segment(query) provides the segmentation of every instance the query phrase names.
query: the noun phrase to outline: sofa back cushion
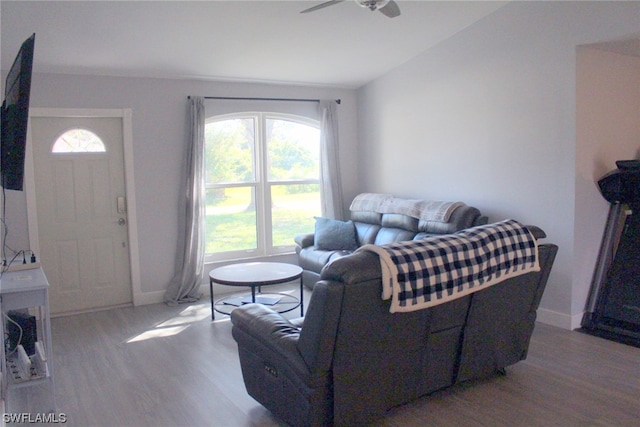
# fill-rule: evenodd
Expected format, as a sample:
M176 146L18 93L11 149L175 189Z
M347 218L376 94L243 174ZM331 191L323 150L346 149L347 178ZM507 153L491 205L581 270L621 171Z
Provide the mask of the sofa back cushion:
M444 222L421 220L402 214L381 213L370 211L351 211L351 220L355 223L357 246L368 244L381 245L424 238L435 235L450 234L470 227L487 223L487 218L482 216L478 209L467 205L462 205L455 209L451 214L448 222Z
M365 223L372 224L381 225L382 218L382 214L376 212L370 211L351 211L351 219L355 222Z
M374 242L375 245L382 245L412 240L415 237L416 233L399 228L388 228L382 227L378 233Z
M354 223L356 228L356 236L359 247L368 244L373 244L376 236L381 227L381 221L382 215L378 213L370 211L353 211L351 214L351 219Z
M341 306L343 287L323 282L315 285L304 319L304 324L297 345L299 351L309 369L313 373L328 371L332 363L333 353Z
M454 378L462 328L465 322L470 296L464 297L441 306L409 313L389 313L390 303L381 298L381 271L378 256L370 252L359 252L331 263L322 272L320 284L343 285L342 304L333 358L334 414L335 425L365 425L368 418L380 416L388 408L452 384ZM363 384L383 384L385 387L363 387Z
M451 213L448 222L430 221L420 220L418 226L418 231L429 235L440 234L450 234L473 226L487 224L487 218L482 216L478 209L470 206L465 205L457 208Z
M403 229L411 232L415 234L419 231L418 227L419 221L415 218L400 214L383 214L381 219L381 223L382 227L389 228L394 228Z
M514 277L474 294L468 315L462 345L458 375L458 381L463 381L490 376L499 368L508 366L526 358L529 342L535 326L536 313L559 247L553 244L542 244L538 246L539 253L540 271Z
M412 240L418 231L418 220L409 216L398 214L383 214L366 211L353 211L351 214L351 220L355 222L357 239L359 246L367 244L373 244L380 245L403 241Z
M418 220L408 216L400 214L383 214L381 220L382 227L375 238L374 244L381 245L412 240L418 231Z

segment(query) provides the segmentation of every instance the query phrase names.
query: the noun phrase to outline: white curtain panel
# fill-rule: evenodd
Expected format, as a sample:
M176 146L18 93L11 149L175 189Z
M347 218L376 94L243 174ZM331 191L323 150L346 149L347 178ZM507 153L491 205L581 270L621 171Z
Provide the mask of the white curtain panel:
M335 100L321 100L319 104L321 149L321 174L320 172L321 189L322 215L329 218L342 219L344 214L339 158L338 123L336 103Z
M203 97L190 97L189 101L190 117L190 134L187 142L186 155L186 167L183 181L184 189L181 195L179 220L181 225L179 233L177 256L175 273L165 293L164 299L167 304L187 303L197 301L201 296L199 290L204 264L204 210L205 204L203 175L204 171L204 143L205 109Z

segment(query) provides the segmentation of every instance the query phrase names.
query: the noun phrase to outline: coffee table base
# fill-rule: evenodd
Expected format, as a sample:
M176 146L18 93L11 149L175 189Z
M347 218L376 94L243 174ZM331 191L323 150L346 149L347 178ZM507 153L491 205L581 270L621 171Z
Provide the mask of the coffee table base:
M255 295L255 302L262 304L271 308L279 313L285 313L293 310L300 306L300 299L292 295L285 293L260 293ZM234 294L216 300L213 307L215 311L223 314L230 315L233 309L252 302L252 297L250 293Z

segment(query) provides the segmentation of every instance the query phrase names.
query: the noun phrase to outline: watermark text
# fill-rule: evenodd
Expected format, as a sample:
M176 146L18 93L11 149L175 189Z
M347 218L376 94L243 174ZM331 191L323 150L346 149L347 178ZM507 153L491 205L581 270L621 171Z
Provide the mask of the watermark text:
M3 423L28 424L41 423L62 424L67 422L67 415L64 413L3 413Z

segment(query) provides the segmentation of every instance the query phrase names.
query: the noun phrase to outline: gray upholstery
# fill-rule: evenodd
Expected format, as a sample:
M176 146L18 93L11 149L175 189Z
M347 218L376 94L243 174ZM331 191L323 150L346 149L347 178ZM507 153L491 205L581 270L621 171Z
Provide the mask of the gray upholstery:
M470 227L487 223L487 217L481 215L480 211L476 208L464 205L459 207L452 212L448 222L426 221L399 214L382 214L370 211L351 211L351 219L355 224L358 247L369 243L379 245L424 238L434 235L453 233ZM303 281L306 286L312 289L320 278L321 271L326 265L334 260L350 254L354 251L336 250L330 251L318 249L314 244L314 233L295 236L296 250L298 257L299 264L303 269Z
M489 376L525 358L539 303L558 249L554 244L539 244L541 271L513 278L484 290L444 304L415 312L390 314L390 302L381 300L381 272L378 257L369 251L338 258L322 271L322 280L316 284L304 319L290 321L265 306L252 304L235 309L231 315L233 336L237 341L244 380L248 393L283 421L293 426L311 426L328 425L347 426L362 425L384 415L387 410L458 382ZM537 236L545 236L540 229L531 226Z
M297 326L302 322L291 322L269 308L258 304L249 304L232 311L233 335L238 344L240 362L247 391L250 395L292 426L305 425L309 426L326 425L327 415L333 412L331 399L332 389L331 366L338 322L342 287L334 285L325 286L315 289L304 319L304 327Z

